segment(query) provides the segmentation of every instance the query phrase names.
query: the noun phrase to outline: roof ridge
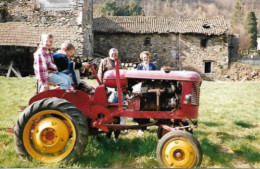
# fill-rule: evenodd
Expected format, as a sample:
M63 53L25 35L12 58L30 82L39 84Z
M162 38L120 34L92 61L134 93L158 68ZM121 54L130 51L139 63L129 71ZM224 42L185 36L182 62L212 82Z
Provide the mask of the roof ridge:
M213 35L211 34L217 35L226 33L228 29L227 25L223 16L217 16L206 18L198 18L182 19L164 16L114 16L94 18L94 32L118 33L177 33L197 33L202 34Z

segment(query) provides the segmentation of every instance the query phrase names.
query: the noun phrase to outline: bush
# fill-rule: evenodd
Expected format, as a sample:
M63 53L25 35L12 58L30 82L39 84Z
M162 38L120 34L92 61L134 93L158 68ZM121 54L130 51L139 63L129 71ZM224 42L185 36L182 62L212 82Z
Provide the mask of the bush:
M135 2L127 3L129 2L124 2L122 6L118 6L116 2L106 2L102 9L102 16L134 16L143 15L144 13L142 7L138 6Z

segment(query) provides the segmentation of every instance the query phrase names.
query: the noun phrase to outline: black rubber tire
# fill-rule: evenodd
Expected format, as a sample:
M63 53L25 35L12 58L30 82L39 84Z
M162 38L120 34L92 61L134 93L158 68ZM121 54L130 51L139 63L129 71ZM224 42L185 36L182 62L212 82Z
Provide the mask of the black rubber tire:
M87 122L81 111L78 109L72 104L66 100L65 99L53 98L47 98L35 102L28 106L19 117L16 124L14 129L15 131L15 137L14 137L16 149L17 153L23 158L30 160L33 158L27 152L23 143L23 134L25 126L30 118L34 115L42 111L47 110L56 110L61 112L65 114L70 119L74 126L76 131L76 139L75 144L71 152L65 158L60 161L65 162L67 162L72 161L81 156L83 153L87 145L88 139L88 127Z
M185 131L177 130L176 131L172 131L164 135L160 141L159 139L159 142L157 146L157 150L156 152L158 161L161 168L169 168L168 165L167 167L163 161L162 155L162 151L164 146L170 139L175 138L184 138L189 141L190 145L191 144L195 151L197 156L196 160L193 165L194 166L190 166L190 168L194 168L199 167L202 161L203 156L201 146L198 140L191 134Z

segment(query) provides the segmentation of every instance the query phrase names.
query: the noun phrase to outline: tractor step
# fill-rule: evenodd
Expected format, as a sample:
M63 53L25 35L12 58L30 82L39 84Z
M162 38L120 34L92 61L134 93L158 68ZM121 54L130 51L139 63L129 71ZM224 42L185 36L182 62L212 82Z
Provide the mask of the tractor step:
M11 133L13 134L14 132L14 128L8 128L7 127L6 132Z
M20 110L17 111L19 112L23 112L24 110L27 106L19 106Z
M112 107L119 106L119 104L117 103L109 103L108 106Z

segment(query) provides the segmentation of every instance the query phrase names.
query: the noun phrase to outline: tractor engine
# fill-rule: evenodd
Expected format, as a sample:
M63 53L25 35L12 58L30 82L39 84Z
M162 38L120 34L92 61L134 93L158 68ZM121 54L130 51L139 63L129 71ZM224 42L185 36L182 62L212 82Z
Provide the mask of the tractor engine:
M178 81L158 80L150 80L144 79L146 80L140 80L133 82L130 79L128 84L135 83L129 90L129 95L132 96L130 100L132 99L137 100L140 102L140 111L170 111L178 108L179 106L180 97L182 88L181 89L181 85ZM139 99L136 98L139 97Z

